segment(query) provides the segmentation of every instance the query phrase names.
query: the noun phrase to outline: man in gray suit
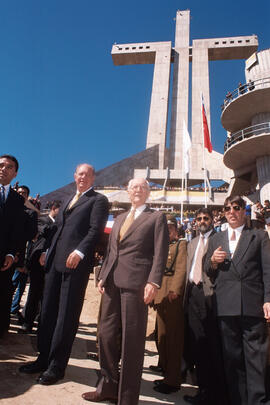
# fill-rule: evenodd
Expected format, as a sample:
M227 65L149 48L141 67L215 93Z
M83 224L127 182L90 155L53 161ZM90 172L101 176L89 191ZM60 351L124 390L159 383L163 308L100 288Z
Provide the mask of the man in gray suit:
M226 197L224 204L225 215L228 222L228 229L215 235L210 240L205 265L205 269L215 282L215 292L219 325L221 333L224 356L225 369L231 405L256 405L270 403L265 397L265 373L267 358L268 337L266 323L270 318L270 241L268 235L264 230L247 228L245 224L245 202L240 196Z
M191 361L195 366L197 380L199 387L199 393L195 396L184 395L184 400L192 404L223 405L227 404L224 383L223 367L221 346L220 342L216 315L213 309L213 286L210 279L203 270L203 259L207 250L208 242L215 233L213 229L213 216L211 210L207 208L200 208L196 213L196 224L199 235L189 242L187 250L187 269L185 303L185 308L187 324L186 337L186 347L187 351L191 356Z
M148 181L139 178L130 180L128 187L128 192L132 207L130 211L117 217L110 235L107 254L99 276L99 290L103 295L99 334L99 355L101 370L101 377L96 391L86 393L82 395L85 400L96 402L107 400L112 400L121 405L134 405L138 403L143 362L148 309L147 305L153 300L161 283L167 259L169 241L166 217L158 211L151 211L145 204L150 192ZM117 343L120 332L122 336L121 350ZM119 361L121 357L121 369L119 374Z

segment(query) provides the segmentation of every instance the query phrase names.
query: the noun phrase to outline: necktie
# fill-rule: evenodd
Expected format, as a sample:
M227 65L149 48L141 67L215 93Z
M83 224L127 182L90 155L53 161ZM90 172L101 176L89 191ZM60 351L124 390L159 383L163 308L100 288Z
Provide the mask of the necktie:
M0 190L0 205L3 206L5 202L5 189L3 185L1 185Z
M130 213L126 218L120 230L119 236L119 240L121 241L124 235L130 226L133 222L135 218L135 209L132 209Z
M204 254L204 247L205 249L204 242L204 237L202 234L200 237L198 250L195 263L194 266L193 277L193 281L195 284L199 284L201 282L202 278L202 261Z
M78 200L82 194L83 193L78 192L71 201L68 207L68 209L71 209Z
M230 240L233 241L237 240L236 239L236 234L234 230L233 230Z

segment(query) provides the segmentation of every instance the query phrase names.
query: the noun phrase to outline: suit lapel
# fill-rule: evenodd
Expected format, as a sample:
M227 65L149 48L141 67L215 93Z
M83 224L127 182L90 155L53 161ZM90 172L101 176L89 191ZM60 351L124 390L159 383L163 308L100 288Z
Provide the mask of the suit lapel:
M70 211L71 211L75 208L83 204L87 201L88 201L89 197L90 197L94 194L94 190L92 189L86 193L81 196L75 204L71 207ZM67 209L69 204L72 200L74 197L74 195L69 199L65 208L65 210Z
M239 239L236 249L233 256L233 262L236 266L239 263L247 250L251 241L254 237L254 233L247 228L244 228Z
M128 237L133 231L147 219L152 212L147 206L144 211L137 217L127 230L122 239L122 241ZM120 227L119 230L120 232Z
M115 221L112 231L114 235L116 240L118 241L119 237L119 233L123 223L124 223L125 220L129 212L129 211L127 212L121 216L121 219L120 216L118 221Z

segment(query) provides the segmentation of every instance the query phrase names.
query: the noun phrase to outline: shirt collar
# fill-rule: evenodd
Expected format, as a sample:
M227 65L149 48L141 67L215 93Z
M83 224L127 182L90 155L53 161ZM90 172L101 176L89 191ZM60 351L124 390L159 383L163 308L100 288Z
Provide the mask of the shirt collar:
M237 236L241 235L241 233L243 229L245 226L245 224L244 224L239 227L235 228L231 228L230 224L229 226L228 224L228 233L229 239L230 241L233 232L234 230Z
M55 222L55 219L50 215L48 215L50 219L54 222Z
M205 239L208 239L213 230L212 228L211 230L203 234L204 233L200 233L200 236L204 236Z
M92 189L94 187L91 186L90 188L85 191L80 194L83 195ZM80 193L79 192L77 189L76 194L76 195Z
M142 212L143 212L146 207L146 204L144 204L138 207L136 207L135 212L141 213ZM131 209L132 211L132 206Z
M5 197L6 198L7 198L10 188L10 184L6 185L1 185L4 187Z

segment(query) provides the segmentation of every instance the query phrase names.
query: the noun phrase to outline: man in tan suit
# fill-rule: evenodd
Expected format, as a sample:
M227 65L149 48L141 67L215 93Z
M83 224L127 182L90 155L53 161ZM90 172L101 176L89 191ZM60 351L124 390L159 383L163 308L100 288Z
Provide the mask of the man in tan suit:
M184 340L184 322L183 299L185 287L187 248L187 241L178 239L177 222L173 215L167 217L167 221L170 240L168 257L166 267L161 286L154 301L154 305L157 310L157 323L158 343L159 365L163 371L164 379L154 381L155 386L153 390L166 394L179 391L181 382L181 364Z
M84 399L93 402L100 402L106 400L113 400L119 405L134 405L138 403L143 362L148 309L147 305L154 299L160 286L167 259L169 239L165 215L157 211L151 211L145 204L150 192L148 181L139 178L130 180L128 187L128 192L131 203L131 210L117 217L110 235L106 257L100 273L98 287L103 296L99 333L99 355L101 371L101 378L95 391L82 394ZM116 343L119 338L119 331L122 335L121 349ZM119 374L119 361L121 357L121 369Z
M199 387L199 393L195 396L184 395L184 400L189 403L203 405L227 405L225 386L225 379L223 367L221 346L216 316L213 309L213 286L210 279L203 270L203 260L207 250L208 240L215 232L213 229L213 218L211 210L207 208L200 208L196 213L196 223L199 235L189 242L187 250L187 271L185 300L185 306L187 317L187 329L185 334L185 338L188 345L188 351L192 356L191 360L195 366L196 374Z

